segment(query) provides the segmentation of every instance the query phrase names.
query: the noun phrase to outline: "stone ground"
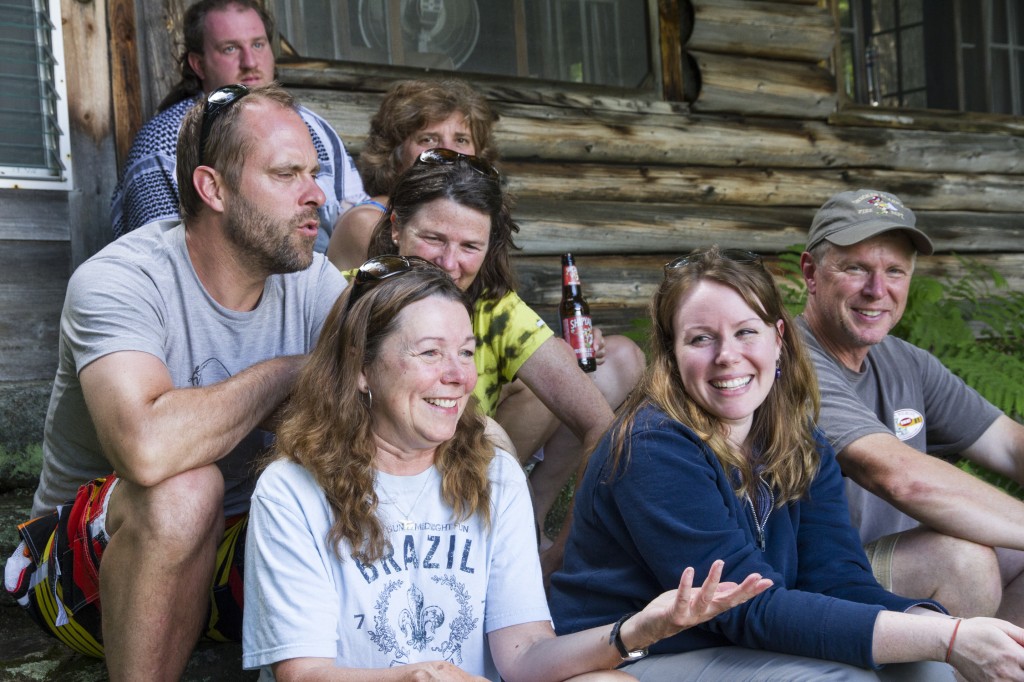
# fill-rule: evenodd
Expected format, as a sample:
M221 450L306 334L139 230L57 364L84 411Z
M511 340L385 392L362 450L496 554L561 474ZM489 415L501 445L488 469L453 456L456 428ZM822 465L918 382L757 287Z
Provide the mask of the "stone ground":
M18 604L5 593L0 593L0 682L102 682L109 679L102 661L74 653L56 640L42 633ZM190 660L182 682L224 682L257 680L257 672L241 670L241 645L207 642L199 645ZM17 545L16 524L27 517L31 504L31 491L24 489L16 489L0 493L0 558L4 561Z

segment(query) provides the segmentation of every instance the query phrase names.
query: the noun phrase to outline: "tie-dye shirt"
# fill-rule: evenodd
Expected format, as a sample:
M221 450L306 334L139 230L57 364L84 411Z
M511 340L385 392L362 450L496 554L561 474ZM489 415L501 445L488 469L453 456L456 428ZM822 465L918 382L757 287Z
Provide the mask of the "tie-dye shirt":
M540 317L513 291L498 299L489 298L485 293L474 305L472 324L477 343L475 362L479 377L474 392L483 411L489 416L494 416L502 386L512 381L522 366L542 344L555 334Z

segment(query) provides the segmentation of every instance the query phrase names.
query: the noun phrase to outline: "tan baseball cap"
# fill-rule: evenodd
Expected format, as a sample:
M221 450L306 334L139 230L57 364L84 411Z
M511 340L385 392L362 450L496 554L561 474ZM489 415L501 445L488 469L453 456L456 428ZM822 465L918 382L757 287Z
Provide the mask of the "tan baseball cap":
M893 194L869 189L860 189L853 191L845 191L834 195L823 204L814 217L808 236L805 249L809 250L824 240L840 246L850 246L887 231L904 230L920 254L929 255L934 252L934 247L928 236L916 226L916 215Z

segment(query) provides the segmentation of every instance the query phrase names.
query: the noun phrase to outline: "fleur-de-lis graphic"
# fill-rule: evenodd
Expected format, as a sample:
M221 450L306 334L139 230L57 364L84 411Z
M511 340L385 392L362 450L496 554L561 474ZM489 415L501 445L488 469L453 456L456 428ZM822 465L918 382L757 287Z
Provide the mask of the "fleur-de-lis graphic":
M408 638L407 645L411 646L421 652L433 638L434 632L444 623L445 617L443 611L437 606L424 606L424 594L414 585L409 588L407 595L408 601L411 608L402 610L399 615L399 624L404 635Z

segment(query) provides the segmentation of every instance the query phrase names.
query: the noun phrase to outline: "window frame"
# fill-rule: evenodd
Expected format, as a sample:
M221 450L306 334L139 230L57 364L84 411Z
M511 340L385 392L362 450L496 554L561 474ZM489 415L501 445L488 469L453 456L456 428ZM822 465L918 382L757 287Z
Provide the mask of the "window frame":
M60 0L41 0L37 6L46 6L50 23L53 28L50 32L50 46L54 59L53 71L51 84L56 95L53 112L57 121L56 135L57 139L56 153L61 166L57 171L57 176L53 174L54 169L44 170L32 167L4 165L0 164L0 189L25 189L66 191L73 188L72 168L66 68Z
M664 75L662 36L660 32L660 0L643 0L646 13L647 56L649 67L648 75L640 87L632 87L576 82L507 74L497 74L464 70L452 70L415 66L341 60L303 55L287 42L285 27L290 25L295 19L276 16L273 2L268 2L268 8L273 12L282 49L278 50L278 65L288 68L317 63L356 73L383 73L388 81L425 77L436 77L440 74L476 82L502 82L514 84L524 89L539 89L560 88L568 92L592 95L601 92L614 98L635 100L639 102L662 101L666 99ZM491 0L480 0L482 13Z
M865 69L865 27L862 21L855 21L852 30L843 26L840 10L840 0L832 0L831 6L835 23L837 40L833 52L832 67L836 82L838 108L831 120L911 128L956 128L955 121L966 121L973 128L991 130L1008 130L1014 134L1020 134L1021 123L1024 118L1024 92L1019 93L1021 114L1008 114L988 111L982 112L965 109L967 98L965 94L963 52L965 41L962 34L961 5L965 0L950 0L949 7L956 19L948 30L955 40L956 48L950 61L957 74L957 82L953 90L957 108L919 107L904 107L858 101L858 96L870 101L869 77ZM844 40L852 36L853 47L850 56L853 60L853 88L848 90L844 81L847 71ZM985 14L991 9L991 2L1000 2L1004 0L982 0ZM926 82L934 75L926 70L924 74ZM991 107L990 87L987 105ZM1024 37L1017 36L1019 41L1024 42ZM992 47L986 43L986 52ZM928 54L927 42L924 50ZM865 3L871 0L860 0Z

